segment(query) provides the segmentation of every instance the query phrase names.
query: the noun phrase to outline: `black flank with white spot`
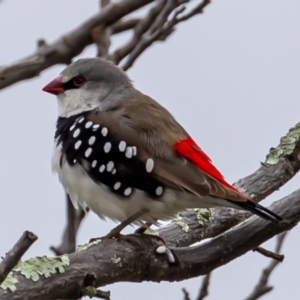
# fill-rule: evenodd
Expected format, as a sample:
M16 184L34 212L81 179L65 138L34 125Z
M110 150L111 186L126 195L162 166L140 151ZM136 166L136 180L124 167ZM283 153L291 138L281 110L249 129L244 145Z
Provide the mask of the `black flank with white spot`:
M157 200L163 195L165 188L164 184L151 176L151 172L153 168L154 161L151 157L143 163L138 157L138 148L134 145L127 144L127 141L116 140L105 125L96 124L86 118L88 113L86 112L67 118L58 118L55 136L57 145L62 144L62 151L65 155L68 163L72 166L79 164L83 167L91 178L97 183L101 183L109 187L111 191L125 198L129 197L134 193L135 189L141 190L148 194L152 199Z

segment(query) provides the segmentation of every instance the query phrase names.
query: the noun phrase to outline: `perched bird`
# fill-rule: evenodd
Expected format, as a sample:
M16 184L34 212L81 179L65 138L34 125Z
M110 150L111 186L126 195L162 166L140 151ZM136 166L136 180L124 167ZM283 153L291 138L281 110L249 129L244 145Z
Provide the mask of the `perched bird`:
M80 59L66 67L59 76L44 87L43 91L56 95L58 106L58 116L52 162L53 171L57 173L60 181L76 207L89 208L101 218L108 217L113 220L123 222L144 208L144 213L135 221L149 225L163 219L168 219L176 213L188 208L206 208L220 206L246 210L278 224L282 218L264 207L252 201L244 194L227 182L208 156L167 110L154 100L135 89L131 81L125 73L111 62L98 58Z

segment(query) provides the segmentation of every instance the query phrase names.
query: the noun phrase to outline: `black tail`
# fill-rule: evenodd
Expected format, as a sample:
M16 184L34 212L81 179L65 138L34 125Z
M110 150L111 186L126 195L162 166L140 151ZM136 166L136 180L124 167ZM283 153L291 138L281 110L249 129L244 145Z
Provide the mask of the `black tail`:
M257 203L250 200L246 201L248 202L236 202L235 200L234 204L239 206L243 209L249 211L254 214L265 219L277 224L281 224L279 223L284 219L273 212L261 205Z

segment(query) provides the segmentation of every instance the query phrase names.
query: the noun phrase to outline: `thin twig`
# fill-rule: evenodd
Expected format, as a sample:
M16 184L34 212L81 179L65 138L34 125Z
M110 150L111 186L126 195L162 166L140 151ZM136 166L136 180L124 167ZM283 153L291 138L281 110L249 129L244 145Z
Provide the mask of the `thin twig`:
M82 209L76 210L73 205L68 195L66 195L67 215L67 223L64 231L62 240L61 245L57 247L51 246L50 249L51 250L57 255L59 255L71 253L75 251L76 247L76 238L78 230L86 214Z
M271 274L274 270L275 268L280 262L279 260L275 260L273 259L268 266L263 271L259 281L252 292L245 300L254 300L259 299L259 298L272 290L273 290L273 286L269 286L268 283L269 278ZM277 241L276 245L275 250L276 253L280 253L282 248L283 242L287 234L287 232L285 232L277 236Z
M93 43L91 32L94 28L101 25L110 26L134 11L153 2L155 0L124 0L116 3L112 3L102 11L89 19L71 31L59 38L50 45L45 42L43 46L38 48L34 53L7 66L0 66L0 90L22 80L28 79L39 75L40 72L56 64L68 64L73 60L71 59L81 53L85 48L87 46Z
M190 296L188 292L185 288L182 288L182 289L184 296L184 300L191 300Z
M158 4L151 9L146 17L140 20L136 26L135 25L133 36L128 43L123 46L115 51L109 58L117 64L119 64L121 60L131 53L131 52L136 46L139 42L144 33L148 30L155 20L163 8L166 2L166 0L162 0L158 2Z
M110 300L110 292L108 291L103 291L98 289L97 292L97 293L94 297L103 299L108 300Z
M103 25L100 25L92 30L91 34L95 43L97 47L97 56L100 57L107 58L109 52L109 48L111 43L110 40L111 34L112 32L111 27L107 27ZM99 5L101 10L102 10L107 6L110 4L110 0L99 0Z
M209 293L208 288L210 283L210 279L211 273L210 273L206 275L205 275L203 279L199 294L197 298L197 300L202 300L207 296L208 296Z
M273 259L278 261L281 262L284 260L284 255L275 253L275 252L270 251L260 246L252 250L259 253L269 258L273 258Z
M128 30L133 29L141 20L141 18L131 18L133 19L123 20L125 21L120 21L111 26L112 30L112 34L116 34L121 33Z
M147 32L144 32L137 43L128 56L126 61L122 67L125 71L129 69L140 55L156 41L160 41L164 40L172 34L175 30L175 26L179 23L187 20L197 14L202 13L204 8L212 1L208 0L204 0L192 10L184 15L180 16L187 8L181 4L185 3L190 1L184 0L180 1L176 0L168 0L160 14L156 17L156 21L152 25ZM174 12L170 20L168 20L172 12Z
M3 282L9 273L18 263L21 258L24 254L37 239L38 238L34 233L27 231L25 231L17 242L9 252L5 256L0 264L0 284Z

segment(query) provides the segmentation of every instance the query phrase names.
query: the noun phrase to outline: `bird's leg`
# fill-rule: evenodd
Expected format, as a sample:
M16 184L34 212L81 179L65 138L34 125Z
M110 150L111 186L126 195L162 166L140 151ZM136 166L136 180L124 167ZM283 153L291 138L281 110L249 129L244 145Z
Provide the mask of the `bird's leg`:
M93 238L88 242L92 242L96 240L103 239L107 239L118 238L122 239L127 240L126 236L120 234L120 233L122 230L140 217L147 212L148 212L148 209L144 208L143 208L131 216L127 219L122 222L114 228L106 235L103 237L97 238ZM128 240L130 243L129 239Z
M152 223L151 222L147 222L145 223L138 228L136 229L134 233L139 234L144 234L146 230L147 230L151 227Z
M162 239L159 235L148 233L150 234L145 233L149 228L150 230L151 225L153 225L153 223L149 222L147 222L145 223L137 229L136 229L134 233L137 234L142 235L144 234L150 236L148 235L152 236L160 241L165 245L166 244L163 238Z

